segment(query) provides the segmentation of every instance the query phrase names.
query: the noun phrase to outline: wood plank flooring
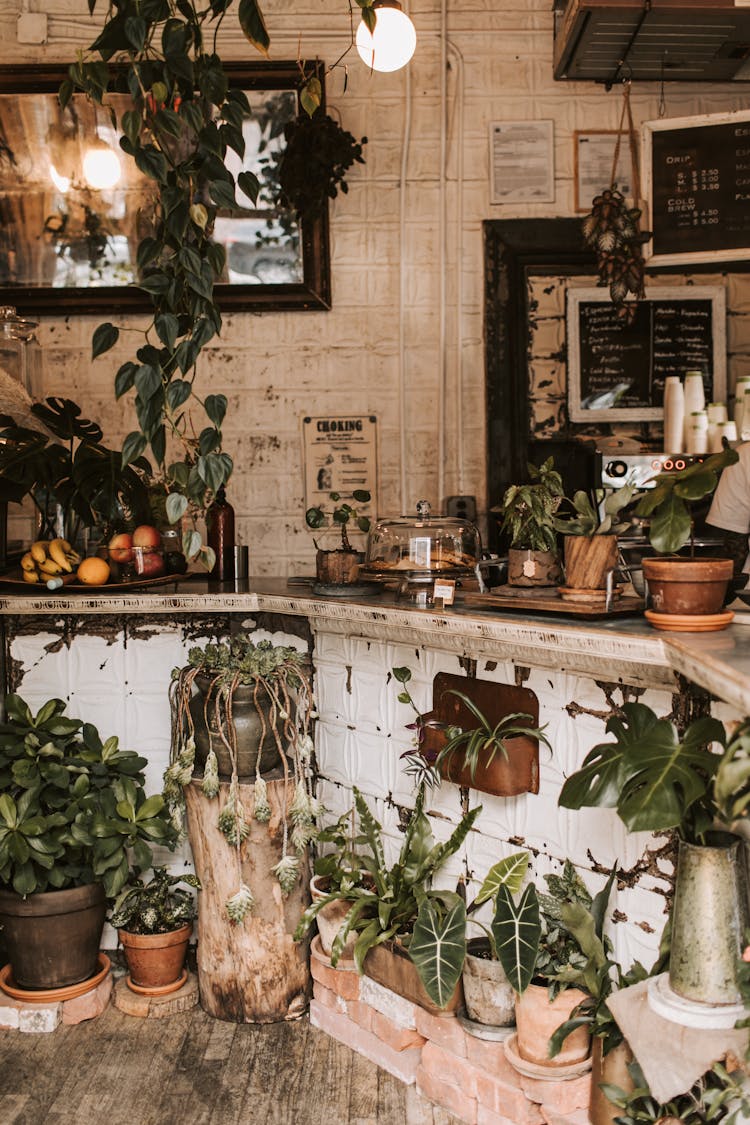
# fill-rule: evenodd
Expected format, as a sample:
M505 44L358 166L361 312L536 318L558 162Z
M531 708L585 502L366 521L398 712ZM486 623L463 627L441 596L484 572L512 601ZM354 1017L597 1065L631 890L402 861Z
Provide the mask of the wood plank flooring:
M236 1025L215 1020L199 1009L165 1019L137 1020L111 1007L96 1020L42 1035L0 1030L0 1125L233 1125L454 1125L456 1118L419 1097L414 1090L302 1020L265 1026Z

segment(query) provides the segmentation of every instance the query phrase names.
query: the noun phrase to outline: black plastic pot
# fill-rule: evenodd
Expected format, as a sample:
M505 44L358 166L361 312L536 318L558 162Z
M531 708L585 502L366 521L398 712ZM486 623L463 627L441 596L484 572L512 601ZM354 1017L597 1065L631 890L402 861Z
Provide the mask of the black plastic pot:
M101 884L90 884L85 886L56 891L36 893L24 898L11 891L0 889L0 921L15 984L24 989L47 989L64 987L87 979L95 973L106 911L105 893Z

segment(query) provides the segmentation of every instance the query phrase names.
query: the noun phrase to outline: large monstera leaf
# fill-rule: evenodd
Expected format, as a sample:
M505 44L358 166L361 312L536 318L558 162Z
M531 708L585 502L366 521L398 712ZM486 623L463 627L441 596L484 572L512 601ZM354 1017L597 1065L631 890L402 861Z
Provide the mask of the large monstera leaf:
M616 807L624 784L630 773L633 748L637 748L647 742L659 721L651 709L641 704L624 704L623 717L616 715L607 720L606 733L615 735L615 741L599 744L592 749L586 757L581 768L564 783L558 803L565 808L579 809L585 806Z

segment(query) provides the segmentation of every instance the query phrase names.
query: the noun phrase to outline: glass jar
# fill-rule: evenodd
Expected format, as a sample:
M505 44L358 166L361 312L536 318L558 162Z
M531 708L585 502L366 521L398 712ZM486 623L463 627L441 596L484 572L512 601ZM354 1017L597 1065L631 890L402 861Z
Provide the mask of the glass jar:
M40 348L35 335L37 323L18 316L14 306L0 306L0 368L21 384L32 399L38 398L40 389Z
M439 576L447 577L463 575L473 572L481 555L481 543L479 533L475 525L465 519L443 516L430 516L430 505L426 500L417 503L417 518L405 516L380 520L370 529L364 570L384 576L407 577L411 581L430 581Z

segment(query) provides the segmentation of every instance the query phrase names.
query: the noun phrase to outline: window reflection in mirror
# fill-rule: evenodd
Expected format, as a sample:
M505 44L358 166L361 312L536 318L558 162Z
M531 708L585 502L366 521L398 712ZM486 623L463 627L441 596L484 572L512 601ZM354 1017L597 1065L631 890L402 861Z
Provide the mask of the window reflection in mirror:
M26 312L54 309L54 293L67 309L72 306L84 311L102 307L106 294L123 287L129 309L148 308L148 296L134 287L137 282L137 245L149 232L154 186L121 149L107 106L96 106L77 93L64 111L60 109L52 77L40 83L39 92L31 92L35 67L27 67L17 90L7 68L0 68L0 304L16 303ZM238 188L236 209L222 208L216 218L214 238L226 247L227 266L216 293L225 308L258 308L329 307L327 216L301 227L296 213L278 206L278 169L285 142L284 127L298 114L298 69L270 63L273 73L264 72L262 66L244 67L232 83L246 90L252 113L242 126L247 151L242 159L230 150L226 162L236 179L240 171L253 171L262 185L255 204ZM107 95L119 119L130 103L126 93ZM266 74L267 88L258 86Z

